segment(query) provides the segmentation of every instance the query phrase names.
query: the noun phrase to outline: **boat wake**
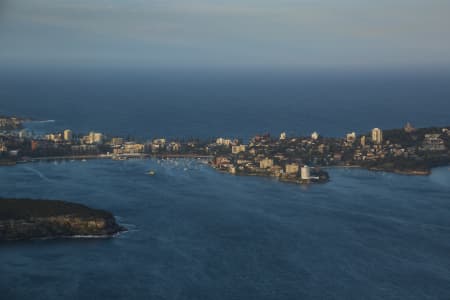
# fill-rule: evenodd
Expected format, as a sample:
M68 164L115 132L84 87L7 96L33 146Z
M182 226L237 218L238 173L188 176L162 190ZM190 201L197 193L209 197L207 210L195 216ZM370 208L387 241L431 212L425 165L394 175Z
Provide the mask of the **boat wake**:
M50 119L48 120L42 120L30 121L27 123L39 123L43 124L48 123L54 123L57 121Z
M35 174L42 179L48 181L52 181L42 173L39 171L33 168L29 167L25 167L26 170L30 171Z

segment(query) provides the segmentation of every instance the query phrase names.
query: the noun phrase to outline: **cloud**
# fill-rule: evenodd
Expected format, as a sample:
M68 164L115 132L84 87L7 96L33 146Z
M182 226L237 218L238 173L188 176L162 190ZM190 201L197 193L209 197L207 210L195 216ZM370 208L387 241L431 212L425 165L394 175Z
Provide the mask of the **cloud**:
M238 63L288 65L318 65L331 64L340 65L430 63L448 63L450 59L450 40L446 38L450 33L450 5L449 1L433 0L426 1L412 0L387 1L383 0L369 2L352 0L331 1L321 0L274 1L262 0L223 1L215 0L172 1L116 0L81 0L77 1L59 0L16 0L8 5L3 26L0 30L0 43L7 45L0 50L0 60L15 57L19 60L47 59L73 61L87 59L112 63L134 61L152 63L159 62L177 64L188 63L227 64Z

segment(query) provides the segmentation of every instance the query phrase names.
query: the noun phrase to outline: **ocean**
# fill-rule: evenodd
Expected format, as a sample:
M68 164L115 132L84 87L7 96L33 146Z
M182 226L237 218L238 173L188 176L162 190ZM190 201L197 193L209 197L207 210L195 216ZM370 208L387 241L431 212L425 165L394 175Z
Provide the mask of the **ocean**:
M418 299L448 299L450 276L450 171L446 168L435 169L430 177L414 177L352 169L329 169L332 181L326 184L306 187L258 177L239 177L217 172L199 160L133 160L125 161L94 160L85 162L35 163L0 169L0 188L3 197L25 197L68 200L111 211L130 231L111 239L42 240L2 243L0 247L0 290L2 299ZM156 169L156 176L145 175L147 169Z
M111 239L38 240L2 243L0 247L0 299L352 299L450 299L450 170L446 167L434 169L430 176L407 176L359 169L331 168L329 183L307 186L284 183L268 178L234 176L217 172L200 160L177 159L165 160L148 159L121 161L106 160L39 162L0 168L0 196L68 200L111 211L129 231ZM100 131L112 135L136 136L145 139L156 137L211 137L220 136L248 138L257 133L286 131L290 135L305 135L315 130L324 135L341 136L349 131L364 132L374 127L387 128L401 127L408 120L415 126L450 125L450 76L443 74L334 74L323 75L250 73L228 74L153 73L103 73L94 71L87 73L13 73L0 75L0 114L14 114L52 122L31 124L33 131L50 131L70 128L77 132ZM155 177L144 174L150 169L156 170Z
M418 127L450 125L450 73L355 73L249 72L232 73L228 72L178 72L126 71L97 71L86 71L0 72L0 114L15 114L40 120L56 120L52 127L45 126L44 130L61 130L69 128L76 132L86 133L92 130L114 135L131 136L147 139L158 137L180 138L191 137L209 138L219 136L237 137L246 139L257 134L268 133L278 136L280 132L287 132L290 136L309 135L314 131L327 136L343 136L348 132L367 132L373 128L400 128L408 121Z

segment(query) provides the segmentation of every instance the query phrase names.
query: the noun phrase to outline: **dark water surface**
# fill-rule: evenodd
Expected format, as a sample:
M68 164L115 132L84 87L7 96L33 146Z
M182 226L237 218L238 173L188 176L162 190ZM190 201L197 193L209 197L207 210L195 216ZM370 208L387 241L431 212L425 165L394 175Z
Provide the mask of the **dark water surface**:
M39 163L0 168L0 196L41 198L69 200L112 211L131 231L113 239L15 242L0 245L0 299L349 299L450 299L450 171L446 168L436 169L430 177L412 177L358 170L330 169L332 181L324 185L305 187L277 182L266 178L236 177L216 172L198 161L182 160L159 163L150 160L117 162L96 160L87 162ZM401 127L407 120L418 126L450 126L450 73L369 74L233 73L145 72L5 72L0 72L0 114L16 114L54 122L29 125L36 131L43 132L70 128L77 132L99 131L113 135L132 135L144 138L159 137L207 137L222 136L247 138L258 133L287 131L289 135L309 134L315 130L324 135L341 136L350 131L365 132L374 127L387 128ZM150 169L157 169L157 175L153 177L144 174Z
M328 136L343 136L348 132L366 132L375 127L386 129L402 127L408 120L418 126L450 126L450 72L434 73L322 73L280 72L177 72L129 71L113 70L109 72L96 70L80 72L0 72L0 112L56 121L50 129L57 130L69 128L77 132L99 131L110 134L131 135L147 138L154 137L203 137L226 136L247 138L259 133L270 132L277 135L284 130L290 135L309 135L313 130Z
M307 187L277 182L268 178L238 177L216 172L197 160L176 160L160 162L154 160L108 161L97 160L84 162L36 163L0 168L0 188L2 196L65 199L112 211L131 230L115 238L104 240L66 240L18 242L5 243L0 245L0 299L450 299L450 170L446 168L435 169L430 177L413 177L351 169L331 169L331 183ZM149 169L156 169L157 174L152 177L144 174Z

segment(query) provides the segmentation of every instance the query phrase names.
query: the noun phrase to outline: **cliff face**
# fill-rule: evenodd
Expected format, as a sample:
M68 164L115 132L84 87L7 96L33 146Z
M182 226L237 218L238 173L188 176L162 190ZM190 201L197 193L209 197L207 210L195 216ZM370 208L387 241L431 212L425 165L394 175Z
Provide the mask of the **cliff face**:
M82 205L60 201L5 199L0 199L0 240L19 240L37 238L52 238L76 236L111 236L119 232L125 229L118 225L115 219L111 213L101 210L92 209Z

